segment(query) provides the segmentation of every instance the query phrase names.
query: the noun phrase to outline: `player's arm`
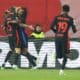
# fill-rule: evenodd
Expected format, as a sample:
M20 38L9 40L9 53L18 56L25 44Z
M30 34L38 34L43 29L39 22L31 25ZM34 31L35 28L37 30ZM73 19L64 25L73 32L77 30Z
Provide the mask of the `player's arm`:
M56 28L57 18L55 16L55 18L52 22L51 26L51 30L56 33Z
M28 25L24 23L19 23L20 27L28 28L32 30L34 30L34 27L32 25Z
M14 23L18 23L18 21L16 20L11 20L7 22L7 24Z
M72 18L70 23L73 31L75 34L77 31L76 27Z
M1 27L3 31L5 31L5 27L4 24L1 24L0 27Z
M0 26L4 32L6 32L7 22L7 15L8 14L4 13L3 18L4 19L2 24Z
M7 22L5 18L2 24L1 23L1 27L6 33Z
M4 32L7 33L7 25L3 24L2 23L1 27Z

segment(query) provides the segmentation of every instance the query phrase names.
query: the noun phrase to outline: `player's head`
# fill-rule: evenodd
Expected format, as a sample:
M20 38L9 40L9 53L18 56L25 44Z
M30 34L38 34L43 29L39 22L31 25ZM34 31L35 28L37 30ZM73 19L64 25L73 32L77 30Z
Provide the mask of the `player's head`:
M10 9L11 12L14 12L15 10L15 6L11 6Z
M17 14L21 16L26 18L27 14L27 9L24 7L19 7L17 10Z
M63 8L63 12L67 13L71 10L70 9L69 5L65 4L64 6L63 4L62 10Z
M16 13L15 8L15 6L11 6L9 9L10 13L13 15Z

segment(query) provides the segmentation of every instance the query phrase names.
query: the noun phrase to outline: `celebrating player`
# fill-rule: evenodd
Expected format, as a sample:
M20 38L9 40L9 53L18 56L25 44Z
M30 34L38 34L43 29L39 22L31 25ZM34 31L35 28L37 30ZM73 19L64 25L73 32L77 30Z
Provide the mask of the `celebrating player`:
M28 51L28 37L25 31L25 27L27 27L33 30L34 28L31 26L29 26L25 24L26 22L27 11L26 8L20 7L21 8L17 9L17 16L18 22L18 26L16 30L16 41L17 39L16 44L15 51L16 51L14 64L13 67L16 68L17 66L17 61L20 54L21 54L28 58L29 61L34 68L36 66L35 59L36 61L36 57L32 56Z
M11 56L15 51L14 52L15 46L15 32L16 28L15 30L16 26L16 23L10 23L8 22L16 19L15 15L16 17L15 8L16 7L11 7L10 9L5 11L4 14L4 22L2 26L3 30L7 33L8 37L9 44L10 48L10 50L7 55L5 59L3 64L2 65L1 69L3 69L4 68L6 63L10 58Z

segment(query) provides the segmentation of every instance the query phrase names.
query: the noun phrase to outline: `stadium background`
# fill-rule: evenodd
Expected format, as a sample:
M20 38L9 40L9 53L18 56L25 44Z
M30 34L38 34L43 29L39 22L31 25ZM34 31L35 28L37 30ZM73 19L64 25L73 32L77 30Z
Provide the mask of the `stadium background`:
M79 52L80 45L79 47L80 43L79 41L80 35L80 26L79 28L80 23L80 19L79 14L80 16L80 11L78 10L79 6L80 0L75 0L77 1L73 0L74 1L70 0L16 0L18 1L14 0L1 0L0 3L0 25L1 25L3 21L3 17L2 17L4 10L8 9L11 6L26 6L28 10L28 16L26 21L28 24L32 24L33 26L38 23L39 24L41 24L44 32L45 32L46 37L54 37L54 33L50 30L50 25L52 21L56 15L60 14L61 10L61 5L65 4L69 4L71 8L70 14L73 18L74 17L78 31L74 36L73 33L70 32L71 38L73 38L73 40L74 45L70 48L73 49L78 53L78 56L74 59L72 60L75 62L71 62L69 66L73 64L74 65L75 65L77 60L78 60L77 64L80 64L80 60L79 55L80 57L80 50ZM0 37L1 35L0 42L0 46L1 44L0 49L1 47L2 51L0 55L0 65L2 65L3 60L4 62L4 57L6 56L7 52L9 49L8 42L6 36L7 36L1 28L0 26ZM43 39L41 44L40 42L42 41L38 41L36 39L36 43L37 43L39 47L41 45L39 44L44 45L42 44L43 42L43 41L46 42L51 42L47 44L49 46L50 43L55 41L51 39L49 41L48 39L46 40L47 39L44 40ZM25 67L25 63L24 61L26 61L28 64L28 61L22 57L23 59L21 60L24 60L22 62L24 63L23 66L24 67ZM52 47L53 46L49 47L52 51L52 49L54 50L51 53L52 56L52 53L54 51L55 47ZM78 65L75 67L73 65L73 69L74 68L80 68L80 65ZM26 29L26 30L30 36L31 31L30 33L30 30ZM33 40L32 40L33 42L30 42L28 43L34 43L34 44L32 44L32 46L36 44L34 42L35 41ZM54 65L52 65L53 64L55 63L51 63L52 67L54 68ZM26 64L26 67L29 67L29 63L27 66ZM76 56L74 53L73 57ZM50 58L53 60L54 60L56 59ZM10 67L9 63L7 66L9 66ZM38 55L32 54L36 56ZM54 43L52 44L55 46ZM76 42L78 43L74 43L74 42ZM50 64L47 65L50 66ZM74 46L76 45L77 47ZM3 50L4 48L4 52ZM72 42L71 43L72 45Z
M80 21L80 10L78 10L80 6L80 4L79 6L80 0L75 0L77 1L73 0L74 1L70 0L16 0L18 1L14 0L1 0L0 3L0 25L1 25L3 21L3 17L2 17L4 10L8 9L10 6L23 6L27 7L28 11L28 16L26 21L28 24L32 24L34 26L36 24L41 24L44 32L45 32L45 33L47 37L51 37L55 35L53 33L50 29L50 25L52 21L56 15L60 14L61 10L61 5L65 4L69 4L71 8L70 14L73 18L74 17L75 20L77 25L77 29L79 30L74 36L73 33L69 33L71 34L71 37L80 37L80 27L79 29ZM0 27L0 34L1 36L5 36L6 35L2 30ZM27 29L27 31L30 35L30 30Z

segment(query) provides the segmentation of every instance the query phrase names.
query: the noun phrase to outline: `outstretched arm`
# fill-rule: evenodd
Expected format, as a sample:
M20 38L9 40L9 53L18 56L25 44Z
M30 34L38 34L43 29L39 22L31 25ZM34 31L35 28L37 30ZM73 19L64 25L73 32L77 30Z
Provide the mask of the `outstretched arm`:
M23 23L18 24L20 25L20 27L28 28L32 30L34 30L34 27L32 25L28 25Z

